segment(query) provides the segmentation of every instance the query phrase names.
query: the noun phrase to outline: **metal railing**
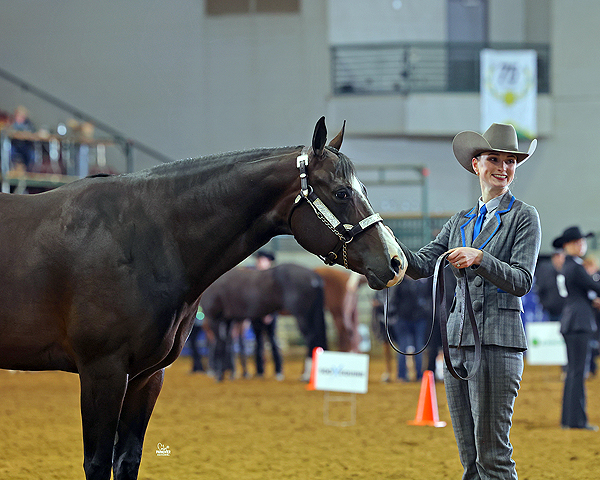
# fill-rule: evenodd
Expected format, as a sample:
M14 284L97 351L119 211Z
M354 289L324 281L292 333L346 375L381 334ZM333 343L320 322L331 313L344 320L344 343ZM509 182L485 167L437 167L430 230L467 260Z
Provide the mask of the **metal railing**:
M137 150L162 163L174 160L151 147L143 143L129 137L119 130L88 114L60 99L1 68L0 69L0 77L12 84L53 106L68 113L78 120L91 123L96 128L102 131L110 136L115 144L120 146L126 159L126 167L128 173L134 171L134 151Z
M478 92L480 85L480 51L485 48L503 50L532 49L537 51L538 93L550 93L550 46L543 44L470 43L446 43L425 42L421 43L405 43L331 46L332 82L333 95L392 94L455 92Z

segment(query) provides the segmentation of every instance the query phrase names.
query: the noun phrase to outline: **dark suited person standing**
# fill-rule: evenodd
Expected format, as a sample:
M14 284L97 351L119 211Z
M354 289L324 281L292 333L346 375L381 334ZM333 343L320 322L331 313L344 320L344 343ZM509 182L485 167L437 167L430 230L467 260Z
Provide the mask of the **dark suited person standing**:
M544 310L548 315L550 321L559 321L565 301L566 293L564 290L564 276L561 274L565 256L562 248L553 252L550 260L540 262L537 267L535 276L536 278L534 288L538 294L539 300Z
M587 272L584 267L582 258L587 250L587 242L586 237L591 237L591 233L584 235L577 225L566 229L561 236L555 239L552 245L556 248L563 248L566 255L562 271L565 278L567 297L561 316L561 333L565 340L567 352L567 365L564 388L561 421L562 428L577 428L597 431L598 427L588 423L586 411L585 378L585 373L590 352L590 340L597 327L589 291L600 295L600 284L596 283Z

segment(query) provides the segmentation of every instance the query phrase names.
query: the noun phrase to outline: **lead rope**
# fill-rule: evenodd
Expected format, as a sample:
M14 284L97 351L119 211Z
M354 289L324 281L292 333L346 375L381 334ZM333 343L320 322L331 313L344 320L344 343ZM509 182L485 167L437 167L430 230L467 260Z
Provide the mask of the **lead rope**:
M417 355L423 352L428 345L431 339L437 311L439 311L440 328L441 332L443 352L446 365L451 375L455 378L461 380L469 380L474 376L479 368L481 361L481 351L482 343L479 334L473 309L468 285L467 276L464 270L459 270L459 286L464 302L464 306L461 317L459 335L459 340L457 348L461 348L464 325L465 315L468 314L470 323L473 331L475 350L474 364L471 373L464 377L458 374L451 363L447 333L447 312L446 308L444 274L443 276L444 263L450 252L446 252L437 259L434 271L433 286L433 316L429 334L427 341L422 349L414 353L409 353L401 351L394 343L389 332L388 308L389 298L389 289L386 289L384 305L384 312L385 328L388 341L392 348L397 352L403 355Z
M385 329L388 341L392 348L398 353L407 356L409 355L414 356L419 354L423 352L426 348L430 342L433 333L433 329L435 318L432 322L429 333L428 338L424 346L418 351L413 353L403 352L397 347L393 341L389 332L388 308L389 298L389 288L386 288L385 294L384 309Z
M477 325L470 295L470 291L468 285L467 275L464 269L459 269L458 285L464 302L461 314L459 329L459 337L457 349L461 349L465 322L465 315L468 315L473 333L475 349L475 354L474 361L471 373L464 377L457 373L451 363L447 331L447 322L448 318L447 313L445 295L445 287L443 270L445 261L450 252L447 252L438 258L434 271L433 302L433 317L435 322L436 312L439 309L440 328L442 340L442 345L445 363L451 375L455 378L461 380L468 380L474 377L478 370L481 362L481 354L482 344Z

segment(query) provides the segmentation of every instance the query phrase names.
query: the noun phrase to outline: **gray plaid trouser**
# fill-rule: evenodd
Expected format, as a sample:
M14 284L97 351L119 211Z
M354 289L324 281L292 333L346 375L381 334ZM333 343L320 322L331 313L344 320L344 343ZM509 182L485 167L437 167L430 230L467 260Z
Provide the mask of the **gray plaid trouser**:
M460 460L464 468L463 480L484 480L493 479L512 480L518 478L512 455L513 449L509 439L514 403L518 392L524 365L523 352L509 348L494 346L482 346L481 365L475 377L468 381L458 380L451 376L446 367L444 371L444 380L448 404L459 452ZM474 347L449 348L453 367L462 377L471 372L474 358Z

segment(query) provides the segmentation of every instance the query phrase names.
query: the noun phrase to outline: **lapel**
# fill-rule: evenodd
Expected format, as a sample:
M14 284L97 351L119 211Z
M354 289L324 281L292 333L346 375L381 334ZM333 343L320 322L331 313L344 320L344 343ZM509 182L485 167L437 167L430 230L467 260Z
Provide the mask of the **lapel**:
M474 227L474 220L477 216L478 210L478 204L470 210L464 217L465 220L460 227L462 243L463 247L467 246L471 246Z
M483 249L493 237L499 229L502 222L502 215L512 209L515 199L509 190L503 197L493 215L493 218L488 221L476 239L472 241L474 226L474 220L477 216L478 209L475 205L465 216L466 221L460 226L463 246L470 246L474 248Z

